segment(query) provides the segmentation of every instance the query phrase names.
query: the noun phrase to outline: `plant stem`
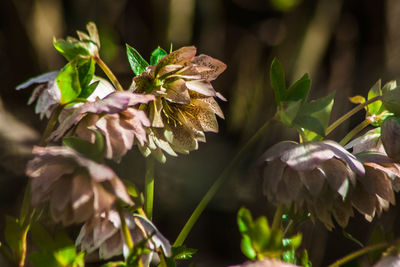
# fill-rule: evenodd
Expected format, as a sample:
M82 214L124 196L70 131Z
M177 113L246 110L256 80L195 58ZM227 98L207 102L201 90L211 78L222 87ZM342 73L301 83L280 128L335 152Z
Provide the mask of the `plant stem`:
M353 115L364 108L366 106L367 106L372 103L378 101L382 99L382 96L377 96L373 98L361 104L360 104L345 114L330 125L329 126L326 130L325 134L327 135L330 133L337 127Z
M113 84L118 91L124 91L124 90L116 77L109 67L104 63L100 57L96 57L94 58L96 62L104 72Z
M145 212L149 220L152 220L153 209L154 191L154 158L149 156L146 160L146 164L145 185Z
M58 120L58 118L60 114L64 107L64 105L59 104L53 112L48 122L44 132L39 143L39 146L46 146L47 144L47 139L50 135L54 128Z
M347 144L351 139L366 127L370 124L371 124L371 121L368 119L366 119L363 121L348 133L339 143L339 144L343 146Z
M230 162L225 168L209 189L197 206L181 231L174 243L173 246L181 246L184 242L187 236L208 204L214 196L220 187L227 179L229 175L233 168L237 166L243 155L261 138L263 133L267 129L270 124L276 117L275 115L264 123L257 131L241 148Z
M376 250L386 247L390 245L388 242L385 242L381 243L365 247L359 250L349 254L342 258L336 261L327 267L338 267L358 257L373 251Z
M116 206L121 221L121 225L122 231L126 244L128 247L130 252L132 251L133 247L133 243L131 235L128 227L126 223L122 208L119 202Z

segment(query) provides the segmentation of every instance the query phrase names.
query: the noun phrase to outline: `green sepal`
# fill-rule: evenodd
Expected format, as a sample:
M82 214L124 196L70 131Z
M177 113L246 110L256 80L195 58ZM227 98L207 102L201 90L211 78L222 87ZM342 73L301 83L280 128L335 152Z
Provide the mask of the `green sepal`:
M94 134L96 135L96 139L95 143L92 143L74 136L68 137L64 137L62 141L64 145L72 148L83 155L97 162L101 162L103 161L104 153L104 138L98 130L91 129Z
M131 68L135 75L139 75L146 70L146 67L149 66L148 62L143 58L137 50L127 44L126 45L126 50L129 63Z
M81 92L81 88L79 78L79 74L77 65L77 61L73 60L68 63L62 68L57 76L56 81L61 93L60 104L64 105L73 100L79 96Z
M161 59L167 55L167 52L159 46L154 50L152 51L150 59L150 65L156 65Z

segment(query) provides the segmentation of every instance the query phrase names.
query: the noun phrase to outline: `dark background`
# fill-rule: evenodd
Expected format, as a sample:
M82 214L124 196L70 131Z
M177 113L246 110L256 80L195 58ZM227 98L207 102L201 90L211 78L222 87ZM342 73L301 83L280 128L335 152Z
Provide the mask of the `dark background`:
M176 158L169 157L166 164L157 166L156 174L155 223L172 243L194 208L235 152L274 111L273 97L268 78L268 70L273 57L278 57L285 69L288 82L292 82L307 71L312 79L311 100L336 90L336 98L331 120L335 119L353 106L346 98L358 94L364 94L381 77L384 82L398 78L400 71L400 2L395 0L191 0L150 0L146 1L126 0L0 0L0 202L1 226L4 222L4 214L17 214L19 204L26 180L23 173L26 160L30 158L31 146L36 143L46 124L34 112L34 107L26 105L31 90L15 91L15 86L33 76L63 67L65 60L52 46L52 37L63 38L68 35L75 36L75 30L84 30L87 22L94 21L98 26L102 44L101 55L120 80L124 87L128 87L133 76L125 56L125 42L134 47L146 58L159 45L168 50L172 42L174 49L187 45L195 45L200 53L208 54L225 62L228 68L213 84L229 101L221 104L227 119L220 121L220 134L207 134L207 143L200 145L199 150ZM240 250L240 237L236 224L236 213L242 205L252 210L254 216L267 215L271 221L274 208L262 195L261 184L254 163L264 150L277 141L296 138L295 132L275 123L219 191L200 219L187 239L187 246L199 249L192 261L198 266L226 266L246 261ZM304 243L308 249L314 266L324 266L351 251L357 249L357 245L344 237L341 228L328 233L319 223L304 226L307 236ZM393 231L396 220L396 210L393 208L379 220L369 225L358 213L346 230L366 244L372 226L383 227L387 233ZM145 163L136 148L118 165L113 165L121 177L134 180L142 189ZM359 114L335 131L329 138L340 140L350 128L362 119L363 114ZM99 69L96 74L105 76Z

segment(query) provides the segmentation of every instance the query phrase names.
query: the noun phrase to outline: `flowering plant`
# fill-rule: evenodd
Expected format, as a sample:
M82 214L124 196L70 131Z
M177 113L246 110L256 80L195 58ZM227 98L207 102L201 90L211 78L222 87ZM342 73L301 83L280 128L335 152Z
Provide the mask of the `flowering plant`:
M300 226L304 221L321 222L329 231L338 226L345 228L356 210L369 222L395 204L395 194L400 188L400 90L394 81L381 87L380 81L371 88L367 98L356 96L349 100L358 105L329 125L330 115L334 101L334 93L316 100L308 101L311 82L307 73L287 88L282 66L276 58L272 61L270 72L270 82L275 96L276 112L237 153L201 200L173 244L158 229L153 222L154 160L162 164L170 157L188 153L199 148L199 142L206 142L206 132L218 133L218 117L223 120L224 116L217 100L227 101L211 84L227 68L223 62L204 54L196 55L197 49L190 45L168 53L159 47L154 50L148 63L133 47L126 45L128 60L134 76L130 88L124 89L108 66L100 59L100 41L95 23L88 23L86 33L78 31L78 38L54 39L54 46L68 61L63 68L33 78L18 86L18 90L37 84L28 103L36 102L35 112L48 121L39 144L33 148L33 158L27 164L25 172L29 180L19 218L7 216L4 246L0 249L10 262L23 266L28 262L36 266L84 266L86 262L107 266L146 266L155 265L173 267L178 260L190 259L196 250L187 248L184 243L193 226L218 189L227 181L236 166L265 133L271 122L276 121L297 131L299 140L278 142L259 157L258 165L263 181L263 194L277 207L271 224L264 215L254 220L249 210L243 207L238 211L237 222L242 239L241 249L249 261L237 266L311 266L307 251L302 244L303 234ZM130 181L119 176L110 166L110 161L119 162L134 147L146 158L146 172L143 193ZM381 260L370 263L378 266L399 265L399 239L392 239L365 247L335 262L330 266L338 266L364 254L380 249L385 251ZM365 119L339 141L329 140L329 134L350 117L361 110L365 110ZM80 225L75 244L63 229L72 225ZM94 75L96 67L101 67L109 80ZM44 226L62 223L62 230L52 231ZM28 235L32 237L35 246L28 249Z

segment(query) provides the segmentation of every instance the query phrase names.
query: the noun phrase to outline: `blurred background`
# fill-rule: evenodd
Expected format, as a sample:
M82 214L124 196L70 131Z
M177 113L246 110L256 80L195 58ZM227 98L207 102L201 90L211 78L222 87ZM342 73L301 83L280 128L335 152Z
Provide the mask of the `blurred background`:
M384 82L400 77L400 0L193 0L0 0L0 215L1 229L4 224L4 214L16 214L26 182L24 175L25 162L30 158L31 146L37 143L46 123L34 114L34 106L26 106L31 90L15 91L15 87L30 77L61 68L67 62L52 46L52 37L62 38L75 35L75 30L85 30L86 22L93 21L98 25L101 41L101 57L112 69L124 87L128 87L133 76L125 55L125 42L134 47L145 57L149 59L150 52L159 45L168 51L172 43L174 49L187 45L196 45L198 51L226 62L228 69L213 83L214 87L229 100L222 104L226 119L220 121L220 134L206 134L207 143L200 145L199 150L176 158L169 157L166 164L157 166L156 175L155 223L172 243L194 208L235 152L275 111L272 92L269 83L268 70L273 57L278 57L285 69L287 81L292 82L308 72L312 79L312 88L309 98L313 100L336 90L335 103L331 120L336 119L352 106L347 97L366 93L380 77ZM262 196L262 182L254 163L269 146L281 140L297 138L295 132L275 123L221 189L206 210L187 239L186 245L199 250L192 260L181 264L186 267L192 261L198 266L226 266L246 261L240 250L240 237L236 223L236 214L241 205L251 209L254 216L267 215L270 219L275 208ZM359 247L355 243L345 238L340 228L328 232L318 223L303 225L308 236L304 242L314 266L323 266ZM377 225L396 235L396 207L369 225L358 213L345 230L366 244L371 227ZM113 165L121 177L131 179L142 189L144 176L144 161L139 152L134 148L119 165ZM336 130L330 137L335 140L339 139L363 117L359 114ZM100 69L98 75L104 76Z

